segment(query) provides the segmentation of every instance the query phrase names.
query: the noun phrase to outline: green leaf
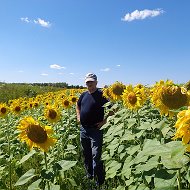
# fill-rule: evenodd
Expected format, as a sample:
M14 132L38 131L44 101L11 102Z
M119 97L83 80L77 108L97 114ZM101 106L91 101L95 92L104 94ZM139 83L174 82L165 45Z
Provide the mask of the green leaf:
M128 120L127 118L128 124L127 125L128 129L129 129L136 124L136 119L134 118L129 118Z
M112 143L108 143L110 144L106 147L109 149L115 150L120 144L119 143L119 139L118 138L114 138L111 142Z
M144 184L140 184L137 188L136 190L149 190L151 189Z
M184 156L185 149L186 147L182 145L183 144L179 141L173 141L166 144L164 145L170 149L170 152L167 154L162 155L161 158L162 164L168 169L178 169L184 167L189 161L189 157L185 155Z
M102 160L110 160L112 158L108 152L109 151L104 151L102 154Z
M36 152L33 148L31 151L20 160L19 164L22 164L23 163L36 153Z
M68 139L71 140L69 139L73 139L77 137L77 135L69 135Z
M55 185L51 183L50 184L50 190L60 190L60 185ZM45 189L45 190L49 190L47 183Z
M132 176L129 180L125 180L125 184L126 186L130 186L131 188L131 184L134 182L134 178ZM136 187L136 186L135 185L135 187ZM129 187L129 189L130 189L130 188Z
M143 150L141 153L141 156L148 155L146 156L151 155L161 155L159 156L164 155L170 153L171 151L170 147L168 147L164 144L160 144L160 142L155 139L151 140L147 140L144 145Z
M141 124L138 128L138 129L145 130L152 128L151 127L151 123L147 122L145 122Z
M137 145L127 148L127 152L126 150L127 154L128 154L132 156L133 155L138 151L140 150L140 145Z
M117 172L121 167L121 163L118 162L114 160L112 161L110 161L107 166L106 168L108 168L107 172L106 170L106 179L115 177L115 176Z
M72 145L73 144L68 144L67 147L66 151L67 150L72 150L76 149L76 146Z
M125 190L126 188L125 187L120 185L121 186L118 186L116 190Z
M167 126L167 127L162 128L161 131L162 132L164 139L170 130L170 127Z
M176 189L175 185L176 187L176 179L175 177L171 179L164 179L158 178L154 178L155 190L174 190Z
M62 160L57 163L61 166L62 170L61 169L62 172L68 170L72 167L76 165L77 161L76 161Z
M125 146L121 144L120 146L119 144L118 150L118 154L120 154L125 148Z
M14 186L17 186L22 185L26 183L35 176L37 176L33 173L35 173L35 170L34 169L30 169L30 170L25 173L25 174L20 177Z
M111 126L108 130L106 134L105 135L105 142L108 141L108 142L112 140L113 138L114 140L114 136L119 135L117 136L122 136L122 135L124 131L124 123L121 123L117 125L116 124Z
M131 174L131 167L133 158L134 157L130 156L128 157L127 157L124 163L123 167L121 171L121 175L124 175L128 180Z
M151 126L153 129L157 129L155 128L162 130L166 125L166 124L165 120L162 120L158 123L154 124L154 121L151 125Z
M178 158L172 158L168 156L169 157L162 157L162 158L161 160L163 165L168 169L179 169L185 166L189 161L189 157L184 155L181 156L181 157L177 159Z
M124 134L121 138L120 140L121 142L126 141L134 140L135 139L135 135L131 134L131 132L127 130L126 130Z
M67 178L67 179L73 187L76 187L77 185L74 179L72 178Z
M38 180L34 182L29 186L28 185L28 190L40 190L39 185L42 180L40 179L38 179Z
M135 134L135 138L137 138L137 139L141 137L144 132L144 130L141 130L141 131Z
M123 152L119 154L120 160L122 160L125 155L126 157L126 152Z
M159 178L167 180L174 179L176 178L176 173L177 172L173 171L168 170L168 171L165 169L162 169L158 170L155 174L155 178Z
M157 162L159 161L148 161L144 164L137 165L135 168L136 168L136 169L135 173L138 174L136 173L140 173L144 171L148 171L152 169L157 167L159 163Z
M149 155L144 156L144 154L143 156L141 152L140 151L138 155L137 153L137 155L134 159L133 161L135 165L136 164L137 164L141 162L146 162L148 159ZM141 155L142 155L142 156L141 157Z
M4 170L6 167L4 166L5 167L0 166L0 172Z
M128 190L136 190L137 188L137 186L131 185L128 187Z

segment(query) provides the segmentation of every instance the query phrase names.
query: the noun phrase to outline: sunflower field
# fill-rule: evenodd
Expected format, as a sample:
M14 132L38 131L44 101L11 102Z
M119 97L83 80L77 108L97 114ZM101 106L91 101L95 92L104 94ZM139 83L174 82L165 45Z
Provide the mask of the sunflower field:
M186 190L190 189L190 108L190 83L183 85L174 84L172 80L160 81L151 86L145 86L141 84L133 85L125 85L117 80L114 84L102 89L104 96L111 101L105 105L105 115L111 111L115 113L107 118L107 123L100 129L104 131L104 141L102 159L104 162L106 174L106 180L102 188L108 190ZM5 103L0 101L0 190L86 190L95 188L95 182L84 179L85 172L80 148L79 129L79 125L76 119L75 105L80 95L85 89L65 89L54 92L47 92L33 97L12 99Z

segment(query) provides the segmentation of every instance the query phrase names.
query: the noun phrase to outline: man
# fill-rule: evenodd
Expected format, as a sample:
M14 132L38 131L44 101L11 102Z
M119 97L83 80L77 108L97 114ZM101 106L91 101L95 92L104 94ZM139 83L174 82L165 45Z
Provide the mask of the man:
M97 76L93 73L88 73L85 78L85 82L88 90L82 93L77 102L76 109L78 123L79 121L81 125L80 128L80 138L84 159L84 163L88 179L93 179L94 177L97 181L98 185L103 185L105 178L105 173L103 165L101 158L103 139L103 131L99 129L106 123L106 118L104 118L104 109L103 105L109 101L103 96L102 91L97 88Z

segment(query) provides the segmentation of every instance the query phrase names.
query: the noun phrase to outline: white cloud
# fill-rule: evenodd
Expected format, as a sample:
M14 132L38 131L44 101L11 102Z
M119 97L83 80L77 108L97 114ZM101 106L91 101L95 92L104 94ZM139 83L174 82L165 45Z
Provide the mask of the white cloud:
M61 67L61 66L56 64L52 64L51 66L50 64L50 68L55 69L65 69L65 67Z
M41 76L48 76L48 74L46 73L41 73Z
M28 23L30 22L28 18L29 17L24 17L20 18L21 20L22 21Z
M49 21L46 21L40 18L36 19L38 20L34 20L34 23L37 24L38 24L43 27L49 28L51 25Z
M119 65L115 65L118 67L122 66L118 64Z
M144 9L146 10L141 10L143 11L136 10L131 13L127 13L122 20L125 21L129 22L135 20L142 20L149 17L155 17L160 15L165 12L161 9L156 9L152 10Z
M39 18L36 20L31 20L27 17L23 17L19 19L22 21L28 23L32 23L40 25L40 26L48 28L51 27L51 23L48 21L42 20L44 19Z
M69 73L70 75L74 75L74 73Z
M25 71L20 70L17 72L22 73Z
M106 69L101 69L101 71L106 72L110 71L110 68L104 68Z

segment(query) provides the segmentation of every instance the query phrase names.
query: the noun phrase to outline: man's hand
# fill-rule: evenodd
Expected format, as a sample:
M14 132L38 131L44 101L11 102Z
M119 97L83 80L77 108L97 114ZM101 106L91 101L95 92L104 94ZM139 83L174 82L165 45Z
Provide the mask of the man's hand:
M80 125L80 109L78 105L77 104L76 102L76 108L77 120L77 124Z
M106 125L107 119L104 119L104 120L98 123L97 124L97 128L99 128L100 129L105 123Z
M80 117L77 117L77 124L80 125Z

